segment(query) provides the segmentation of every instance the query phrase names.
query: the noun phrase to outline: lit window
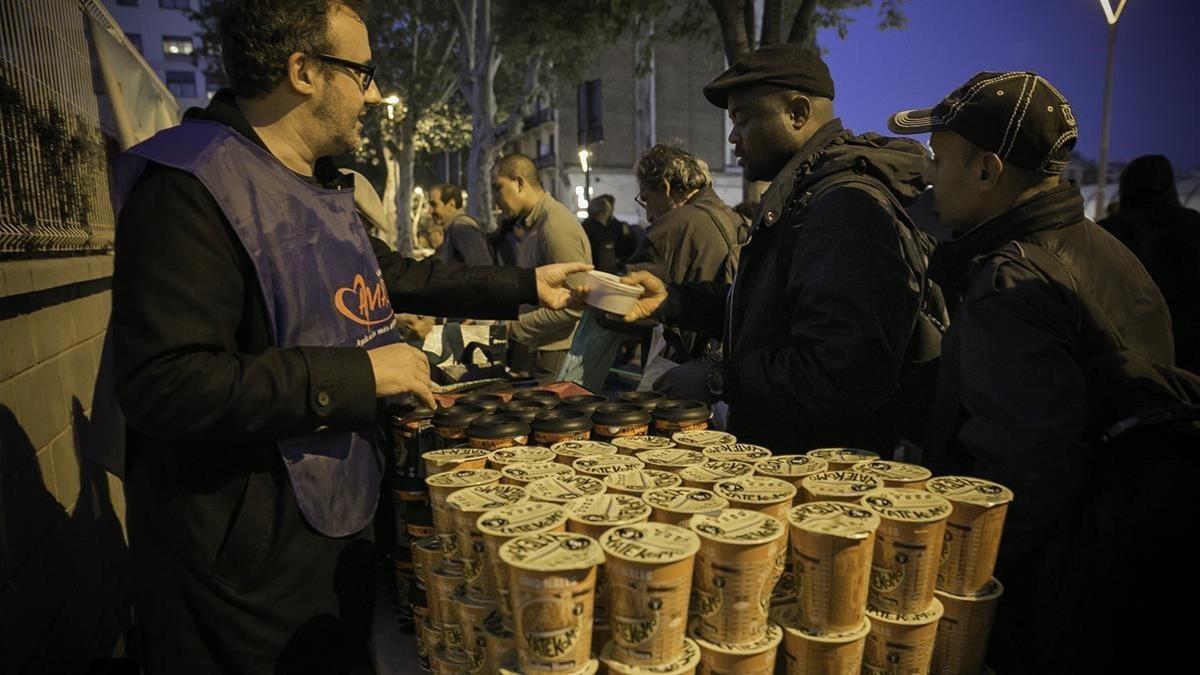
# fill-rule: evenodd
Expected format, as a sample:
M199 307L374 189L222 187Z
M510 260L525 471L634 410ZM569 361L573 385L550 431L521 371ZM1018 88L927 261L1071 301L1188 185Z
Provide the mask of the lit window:
M176 36L164 36L162 43L163 52L164 56L189 56L193 54L194 46L192 39L190 37Z

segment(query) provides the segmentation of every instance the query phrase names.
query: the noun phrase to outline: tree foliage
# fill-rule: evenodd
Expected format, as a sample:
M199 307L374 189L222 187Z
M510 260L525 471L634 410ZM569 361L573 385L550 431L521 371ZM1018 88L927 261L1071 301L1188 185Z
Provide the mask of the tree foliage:
M676 39L703 40L722 51L730 62L761 45L788 42L818 47L816 36L821 29L834 29L841 39L846 38L854 21L851 12L874 6L878 8L876 28L880 30L905 27L907 20L903 10L906 0L764 0L761 21L757 14L754 0L649 0L643 6L642 12L660 17L663 35Z

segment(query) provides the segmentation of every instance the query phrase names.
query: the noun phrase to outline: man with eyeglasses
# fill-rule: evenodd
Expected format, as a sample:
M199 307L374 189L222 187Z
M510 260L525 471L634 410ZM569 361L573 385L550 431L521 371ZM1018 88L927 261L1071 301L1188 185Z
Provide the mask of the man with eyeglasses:
M355 211L352 182L328 158L356 148L367 105L379 104L362 0L241 0L227 3L220 25L222 57L231 88L219 92L206 109L190 109L183 122L118 156L114 168L114 199L118 217L112 322L117 394L127 421L126 482L133 593L141 666L146 673L320 673L365 671L375 578L372 525L387 451L379 410L386 397L408 394L433 407L427 358L396 335L394 311L501 319L515 316L522 303L561 309L571 294L562 286L567 274L588 269L588 265L559 265L529 270L408 261L368 236Z
M772 180L744 246L733 285L717 282L668 285L644 270L624 278L646 288L629 321L653 316L684 329L725 336L723 361L694 361L669 370L655 387L672 397L697 397L728 402L730 430L741 440L766 446L780 454L827 446L853 446L889 453L897 438L921 430L927 397L913 394L918 381L932 386L932 373L921 380L919 365L937 355L944 308L924 278L925 256L933 247L912 225L903 208L924 189L925 154L917 143L870 134L857 136L842 127L833 110L834 82L819 55L795 44L767 45L739 60L703 89L708 101L728 111L733 124L729 139L748 180Z

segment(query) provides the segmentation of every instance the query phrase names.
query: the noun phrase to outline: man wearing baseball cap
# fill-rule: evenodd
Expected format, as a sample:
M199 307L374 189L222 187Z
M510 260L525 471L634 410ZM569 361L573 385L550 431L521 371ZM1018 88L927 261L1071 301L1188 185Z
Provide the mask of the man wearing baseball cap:
M704 96L717 107L727 109L733 124L729 139L748 180L772 180L742 250L734 283L665 284L647 272L635 272L624 279L647 289L628 320L654 316L683 329L724 336L724 360L694 361L670 370L655 386L669 396L727 401L730 409L729 429L741 439L784 453L829 446L854 446L889 452L907 423L922 427L928 401L903 392L918 363L937 355L945 311L938 292L922 281L931 241L913 226L904 209L925 189L925 150L909 140L855 134L843 128L833 111L834 83L818 53L791 43L763 46L739 60L704 88ZM906 411L900 402L916 404Z
M1109 668L1128 655L1116 627L1125 623L1104 610L1117 606L1133 578L1104 578L1105 561L1128 533L1145 523L1103 524L1088 505L1099 487L1095 471L1104 451L1097 446L1085 356L1107 350L1097 331L1110 329L1128 350L1164 364L1174 363L1169 311L1151 279L1130 251L1085 216L1079 189L1059 177L1079 134L1069 103L1047 79L1030 72L980 72L932 108L895 113L888 122L893 133L932 133L934 202L942 224L954 229L955 237L936 248L928 272L950 297L961 298L945 337L926 459L935 472L976 476L1005 484L1016 495L1008 510L996 576L1005 586L993 629L989 663L1000 673L1086 672L1088 663Z

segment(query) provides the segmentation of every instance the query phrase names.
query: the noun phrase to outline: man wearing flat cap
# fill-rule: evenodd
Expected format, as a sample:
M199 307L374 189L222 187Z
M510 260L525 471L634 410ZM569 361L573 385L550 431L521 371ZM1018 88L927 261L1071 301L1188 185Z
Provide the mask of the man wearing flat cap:
M1170 641L1160 637L1177 625L1152 606L1164 600L1148 595L1135 580L1142 574L1155 574L1155 586L1181 592L1195 581L1170 586L1171 568L1185 558L1168 553L1179 532L1156 537L1171 516L1162 497L1180 494L1175 488L1145 490L1138 477L1169 454L1163 445L1136 459L1100 444L1101 428L1118 421L1101 414L1100 399L1129 390L1137 376L1127 369L1139 363L1174 364L1170 318L1163 297L1134 255L1084 214L1084 201L1077 187L1059 178L1079 134L1070 104L1048 80L1032 72L980 72L932 108L898 112L889 119L890 129L901 134L932 133L934 203L943 225L954 229L955 237L936 248L928 272L948 295L960 298L945 338L925 460L936 473L976 476L1006 485L1015 496L1008 508L995 575L1004 586L992 632L989 664L1000 673L1163 672L1147 664L1169 651L1149 650L1133 636L1154 611L1153 642L1170 651ZM1155 549L1153 572L1132 556ZM1164 487L1174 479L1159 468L1159 478Z
M833 111L834 86L827 67L816 52L791 44L764 46L738 61L703 89L707 100L728 111L733 124L729 139L748 180L771 181L742 252L735 283L665 284L645 271L625 278L647 288L628 320L652 316L685 329L724 335L724 360L689 363L671 370L658 385L666 394L727 401L730 408L730 429L742 440L767 446L779 454L833 445L890 451L897 438L922 425L921 396L914 393L923 363L936 357L945 313L938 294L923 277L930 240L915 229L903 209L923 191L927 157L918 143L871 134L858 136L843 128ZM917 403L909 411L898 401Z

